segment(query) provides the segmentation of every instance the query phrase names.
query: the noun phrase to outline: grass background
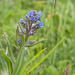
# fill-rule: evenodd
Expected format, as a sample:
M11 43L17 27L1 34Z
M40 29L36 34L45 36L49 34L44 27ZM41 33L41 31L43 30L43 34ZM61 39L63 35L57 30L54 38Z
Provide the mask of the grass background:
M4 50L6 51L7 47L5 38L3 36L2 32L5 32L10 42L11 47L13 51L15 57L16 57L19 51L18 50L16 40L16 28L17 24L19 21L19 19L24 18L25 15L31 10L41 11L42 12L42 16L41 19L44 25L44 27L38 30L37 29L37 33L29 38L31 40L35 40L37 42L39 40L44 39L46 38L47 40L46 41L41 43L38 45L27 49L25 59L25 64L41 50L45 48L47 48L38 58L33 61L27 69L28 69L32 66L38 61L45 57L45 56L66 34L67 36L65 40L64 40L54 52L52 55L51 55L42 63L35 69L31 72L30 71L29 75L63 75L63 72L68 64L69 64L69 75L75 75L75 1L73 0L57 0L55 10L54 7L54 1L56 0L0 0L0 43L1 43ZM0 56L0 71L3 71L7 69L7 65L6 64L4 65L1 63L5 63L3 58L2 60Z

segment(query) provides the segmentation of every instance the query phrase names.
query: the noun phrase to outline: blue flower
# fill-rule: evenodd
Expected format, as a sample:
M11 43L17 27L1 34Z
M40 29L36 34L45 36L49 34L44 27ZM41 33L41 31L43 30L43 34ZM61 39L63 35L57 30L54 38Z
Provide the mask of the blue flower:
M37 19L38 22L40 20L40 16L38 16Z
M43 25L42 20L39 24L39 27L43 27Z
M21 29L25 30L27 29L23 28Z
M42 14L40 10L39 13L40 17Z
M24 31L27 29L23 28L21 29Z
M27 13L25 16L26 19L27 15Z
M21 43L21 39L17 40L17 43L20 44Z
M33 10L32 10L27 14L30 16L34 15L33 14Z
M35 16L31 16L30 18L32 21L35 20Z
M22 22L23 20L24 19L20 19L19 22Z
M34 33L31 31L30 34L31 35Z

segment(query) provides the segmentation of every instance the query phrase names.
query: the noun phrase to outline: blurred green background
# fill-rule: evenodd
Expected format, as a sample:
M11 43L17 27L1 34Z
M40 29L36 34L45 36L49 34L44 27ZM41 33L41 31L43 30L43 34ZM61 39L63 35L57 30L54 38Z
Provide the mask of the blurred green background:
M31 10L35 10L39 12L40 11L42 12L42 16L41 19L44 25L44 27L36 31L38 32L33 36L29 38L29 39L37 41L43 39L47 39L46 41L39 44L38 45L27 49L25 59L25 63L26 63L33 57L41 50L45 48L47 48L38 58L33 61L27 69L28 69L32 66L38 61L45 57L45 56L65 35L67 35L66 39L59 45L53 53L52 55L51 55L42 63L35 69L28 75L63 75L63 71L64 71L67 65L69 65L69 75L75 75L75 0L56 0L56 4L55 9L54 6L54 2L55 0L0 0L0 43L1 43L3 48L5 51L6 53L7 46L6 41L4 37L2 32L5 32L10 42L11 47L13 51L15 58L18 53L17 45L16 40L16 30L17 24L19 21L19 19L24 18L25 15ZM7 64L3 65L4 61L5 60L0 58L0 72L4 70L7 70Z

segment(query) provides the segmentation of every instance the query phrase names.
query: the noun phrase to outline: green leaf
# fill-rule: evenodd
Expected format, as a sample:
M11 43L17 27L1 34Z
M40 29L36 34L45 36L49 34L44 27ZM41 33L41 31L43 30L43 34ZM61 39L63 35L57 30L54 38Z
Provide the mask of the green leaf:
M4 32L4 34L5 38L7 42L8 50L9 55L13 63L15 63L15 59L11 49L9 41L5 34Z
M2 46L0 42L0 49L2 49Z
M23 64L24 58L24 49L21 49L18 56L17 61L16 61L13 73L13 75L21 75L17 73L20 71L20 70Z
M26 45L26 47L31 47L36 45L39 44L39 43L44 41L45 40L47 39L42 39L44 40L41 40L31 45Z
M7 71L7 64L4 58L3 58L1 54L1 49L0 52L0 72L4 70Z
M21 48L24 48L25 46L25 41L24 36L25 35L21 34Z
M28 65L36 58L45 50L46 50L46 48L42 50L37 54L36 55L36 56L31 59L24 67L24 69L23 69L21 74L24 73Z
M13 75L20 75L23 63L24 59L24 55L25 45L25 40L23 34L21 34L21 48L19 49L21 49L19 53L18 58L15 64Z
M9 60L9 56L8 58L4 53L2 49L1 52L2 57L5 59L5 60L7 64L9 72L9 75L12 75L13 70L12 65L12 63L10 59Z
M25 71L24 74L20 74L23 75L28 75L27 71Z
M16 40L20 37L19 28L18 24L17 26L16 33Z
M59 75L58 72L57 68L54 67L54 66L50 66L47 68L47 72L51 75Z
M43 59L39 62L38 62L34 65L32 65L34 66L30 68L27 72L28 74L30 72L35 68L41 63L50 55L52 54L52 53L58 46L64 39L66 36L53 48Z

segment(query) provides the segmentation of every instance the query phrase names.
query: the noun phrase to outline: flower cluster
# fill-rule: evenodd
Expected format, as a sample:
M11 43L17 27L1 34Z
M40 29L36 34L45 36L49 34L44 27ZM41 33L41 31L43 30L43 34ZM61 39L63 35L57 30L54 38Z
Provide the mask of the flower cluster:
M27 45L27 41L28 37L34 35L36 32L36 30L44 26L43 25L43 24L41 20L41 15L42 15L41 11L38 12L34 10L31 10L30 13L29 11L27 15L26 13L25 20L21 19L19 20L20 24L19 25L20 27L21 29L20 34L23 34L25 37L25 42ZM19 45L21 41L20 42L20 38L17 42ZM28 42L31 44L32 44L35 42L33 41ZM23 25L23 28L21 28L22 27ZM21 25L22 26L20 26L20 25Z

